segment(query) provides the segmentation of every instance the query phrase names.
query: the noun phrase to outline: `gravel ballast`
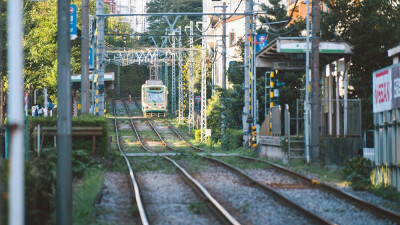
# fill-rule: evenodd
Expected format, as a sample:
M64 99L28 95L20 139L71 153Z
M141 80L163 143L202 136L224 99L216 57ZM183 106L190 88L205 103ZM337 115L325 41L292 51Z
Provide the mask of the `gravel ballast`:
M135 173L141 189L142 199L144 203L150 224L183 224L197 224L201 225L212 224L219 224L219 222L206 207L203 213L197 214L189 210L191 205L202 205L200 199L192 190L189 186L185 184L178 174L167 174L159 172L138 172L140 173Z
M353 225L358 224L362 225L369 224L395 224L394 222L387 220L378 218L374 215L366 211L361 210L355 206L342 199L338 198L332 194L313 188L281 188L276 190L285 196L307 209L324 218L337 224L349 224ZM275 184L279 183L284 184L299 182L273 169L249 169L245 171L257 180L267 185Z
M212 165L198 170L201 172L195 172L191 174L229 211L241 224L312 224L312 222L291 208L284 206L270 195L262 190L251 185L246 181L239 177L234 173L222 167L211 164ZM185 162L181 160L178 162L182 165L186 165L190 162Z
M95 204L95 213L96 221L102 224L124 225L125 224L141 224L137 211L137 207L134 198L133 192L129 185L129 179L127 173L115 172L109 172L105 174L103 186L98 200Z

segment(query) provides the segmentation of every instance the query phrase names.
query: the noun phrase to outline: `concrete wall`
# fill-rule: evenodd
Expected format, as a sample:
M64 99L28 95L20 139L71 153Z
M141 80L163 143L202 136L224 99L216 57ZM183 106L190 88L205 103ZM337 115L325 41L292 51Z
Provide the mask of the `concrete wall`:
M284 160L285 155L281 147L281 137L267 136L260 136L258 153L259 157L270 159Z
M357 156L359 149L362 149L363 143L361 138L342 137L336 138L338 137L323 137L321 145L321 158L325 163L325 165L330 166L342 166L345 160L353 158Z

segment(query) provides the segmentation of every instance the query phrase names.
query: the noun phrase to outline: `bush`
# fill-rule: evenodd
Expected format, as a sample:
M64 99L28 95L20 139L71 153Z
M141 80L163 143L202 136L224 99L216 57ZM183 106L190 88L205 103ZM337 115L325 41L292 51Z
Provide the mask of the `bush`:
M100 138L96 138L96 154L103 155L106 153L108 144L108 130L107 119L103 117L91 116L83 116L79 117L72 117L72 126L79 127L102 127L102 135ZM30 151L34 151L35 145L34 146L36 135L33 135L35 127L39 124L43 127L55 127L57 124L57 117L29 117L29 125L30 147ZM81 137L73 136L72 148L75 150L81 149L92 152L92 137ZM43 147L49 146L53 146L53 137L49 137L45 139L44 138Z
M243 136L242 130L227 129L221 140L221 145L222 149L227 150L232 150L242 146L242 142Z
M361 158L355 158L348 160L345 161L344 166L345 166L343 172L345 176L346 180L350 181L353 188L353 189L358 190L365 190L370 188L371 184L370 177L373 169L373 165L371 161L370 160L363 157L359 157Z
M197 129L196 131L195 129L195 140L199 142L201 141L201 130Z

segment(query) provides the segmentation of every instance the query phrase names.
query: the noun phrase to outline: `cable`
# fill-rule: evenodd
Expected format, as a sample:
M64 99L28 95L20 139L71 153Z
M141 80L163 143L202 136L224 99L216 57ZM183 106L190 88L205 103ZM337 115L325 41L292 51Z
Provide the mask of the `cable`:
M294 7L293 7L290 15L289 18L285 24L285 25L282 26L282 28L278 29L273 28L271 24L269 22L267 18L266 16L265 19L266 23L271 30L275 32L280 32L278 31L282 30L292 21L295 8L296 8L298 1L299 0L296 0Z
M238 5L236 9L235 9L233 13L237 13L236 12L240 6L243 0L241 0ZM233 17L235 15L232 15L227 18L225 19L227 20Z

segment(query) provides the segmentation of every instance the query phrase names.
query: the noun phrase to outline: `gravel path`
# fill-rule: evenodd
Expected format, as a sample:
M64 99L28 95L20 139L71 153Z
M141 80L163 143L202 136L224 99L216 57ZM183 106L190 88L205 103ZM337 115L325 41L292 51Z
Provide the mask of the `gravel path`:
M297 212L290 208L283 206L268 194L258 188L256 188L247 182L240 178L234 173L222 167L212 164L206 168L202 168L199 172L192 173L193 176L235 217L243 224L312 224L312 221L307 220L306 218ZM180 160L179 163L185 167L187 167L188 162Z
M362 225L371 224L394 224L393 222L379 218L368 212L362 210L342 199L338 198L331 194L314 188L290 188L290 186L282 185L284 188L275 189L286 197L294 201L305 208L324 218L337 224L349 224L353 225L358 224ZM245 171L259 181L267 185L282 183L283 184L293 184L299 182L273 169L249 169Z
M130 181L126 173L116 172L109 172L105 174L103 186L97 203L95 205L95 210L96 224L108 224L112 225L135 224L141 224L139 215L137 209L132 190L129 186Z
M150 224L160 224L164 225L169 224L177 224L181 225L188 224L197 224L201 225L212 224L219 224L215 217L209 211L189 186L185 184L177 174L166 174L158 172L141 172L135 174L138 180L143 198L143 200ZM200 209L201 213L196 214L195 209ZM192 207L192 211L188 209Z
M153 151L158 152L164 151L168 151L168 148L164 146L157 136L155 132L153 131L151 127L146 121L142 120L136 120L134 121L133 121L135 126L142 141L145 147Z

